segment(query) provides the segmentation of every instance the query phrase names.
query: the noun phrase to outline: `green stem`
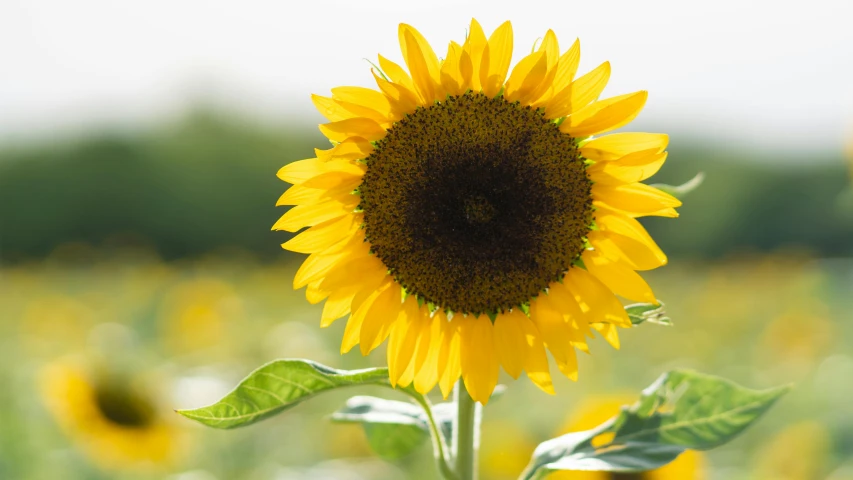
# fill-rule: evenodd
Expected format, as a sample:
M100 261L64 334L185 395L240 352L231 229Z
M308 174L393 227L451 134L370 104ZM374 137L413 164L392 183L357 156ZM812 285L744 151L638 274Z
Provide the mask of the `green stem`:
M470 396L461 380L459 380L454 390L454 395L457 406L457 414L453 426L453 444L455 463L455 470L458 480L477 480L477 458L479 447L479 433L481 408Z
M446 453L447 447L444 438L435 421L432 410L432 406L427 397L422 395L413 395L413 398L419 403L426 413L430 428L433 445L433 449L437 465L440 472L443 477L448 480L458 480L455 473L449 464Z

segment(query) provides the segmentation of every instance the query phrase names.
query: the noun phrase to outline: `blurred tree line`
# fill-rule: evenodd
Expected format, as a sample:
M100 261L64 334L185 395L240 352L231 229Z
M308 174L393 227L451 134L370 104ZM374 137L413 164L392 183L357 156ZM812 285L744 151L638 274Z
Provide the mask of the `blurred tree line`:
M240 247L263 257L293 255L278 248L291 234L270 231L270 227L285 210L274 204L287 185L275 178L276 170L289 161L312 157L314 147L326 148L327 143L316 130L260 126L202 110L174 125L145 132L127 133L105 132L78 140L0 149L0 263L43 257L59 245L70 242L103 243L106 239L119 237L143 239L167 259L197 255L229 247ZM706 172L706 183L687 198L678 220L652 218L645 221L663 249L673 256L713 257L740 250L772 250L788 247L803 247L819 256L853 255L853 215L841 200L851 181L844 163L840 158L753 158L765 153L738 149L712 149L673 137L668 163L652 182L683 183L699 171Z

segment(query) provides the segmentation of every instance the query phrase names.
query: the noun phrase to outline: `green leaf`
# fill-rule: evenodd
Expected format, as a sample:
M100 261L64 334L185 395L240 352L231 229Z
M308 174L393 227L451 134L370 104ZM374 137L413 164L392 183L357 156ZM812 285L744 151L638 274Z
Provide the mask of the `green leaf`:
M272 416L322 392L342 387L373 384L389 386L387 368L377 368L351 371L337 370L308 360L294 359L286 359L271 362L250 373L234 390L217 402L207 407L177 411L182 415L214 428L227 429L245 426Z
M626 312L633 325L638 325L646 322L669 326L673 325L672 321L666 314L663 302L657 304L647 303L641 303L629 305L625 307Z
M679 199L683 199L688 194L697 188L703 183L705 176L704 172L700 172L690 180L680 185L675 186L664 184L652 184L651 186L663 191Z
M422 407L408 402L394 401L368 396L356 396L349 399L344 407L336 412L331 416L333 421L345 423L360 423L363 427L368 441L374 451L381 457L388 459L397 459L409 454L418 447L430 437L430 429L426 415Z
M349 399L345 406L332 415L332 420L337 422L362 424L369 443L374 451L380 456L387 459L397 459L410 453L422 443L430 437L430 428L429 419L424 409L430 408L438 430L447 446L451 443L453 423L457 408L455 402L445 402L433 405L417 405L409 402L393 401L371 396L354 396ZM491 397L492 403L506 392L506 385L497 385Z
M748 389L721 378L688 371L677 370L665 374L643 392L639 400L629 407L623 407L617 416L592 430L572 433L544 442L537 447L530 464L520 478L524 480L536 479L556 470L606 471L629 473L656 469L672 461L687 448L704 450L716 447L730 441L752 424L782 396L790 390L789 386L763 390Z

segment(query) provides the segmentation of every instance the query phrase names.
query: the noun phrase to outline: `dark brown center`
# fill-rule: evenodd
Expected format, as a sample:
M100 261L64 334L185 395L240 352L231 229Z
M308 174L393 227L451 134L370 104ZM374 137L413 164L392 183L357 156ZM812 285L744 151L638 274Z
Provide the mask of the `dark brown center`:
M376 254L407 292L449 311L477 314L497 312L525 304L562 276L582 251L592 218L591 185L573 138L560 132L556 124L546 119L541 112L503 99L468 93L418 110L394 124L365 161L368 167L359 190L367 238Z
M110 384L103 384L96 387L95 400L98 408L105 419L119 426L129 428L142 428L151 424L155 416L155 410L151 403L126 387Z

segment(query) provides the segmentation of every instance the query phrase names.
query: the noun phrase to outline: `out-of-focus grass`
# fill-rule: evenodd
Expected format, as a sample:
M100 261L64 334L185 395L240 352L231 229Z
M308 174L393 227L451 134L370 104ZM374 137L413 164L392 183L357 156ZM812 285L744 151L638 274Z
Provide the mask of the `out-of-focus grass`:
M145 373L153 395L169 408L196 407L215 400L258 364L279 357L307 357L343 369L385 364L382 350L365 359L359 353L337 354L344 320L323 331L318 326L320 307L310 305L289 286L297 264L263 262L241 252L166 263L145 250L114 250L67 244L39 263L21 264L0 269L0 457L0 478L21 479L64 478L285 479L308 478L365 479L436 478L428 446L395 465L373 459L358 426L331 424L326 417L352 393L387 395L383 390L337 392L321 396L265 423L234 431L207 430L175 415L170 419L187 442L172 466L102 470L85 452L79 441L62 430L46 407L37 382L45 365L69 358L99 357L120 372ZM556 377L557 396L547 396L525 380L503 379L510 387L504 397L486 407L482 452L484 479L514 479L536 443L559 433L573 413L573 406L596 395L634 394L668 368L689 367L726 376L753 388L795 382L797 388L744 437L706 457L713 479L825 479L853 454L853 422L848 405L853 392L853 327L849 287L853 281L853 262L820 260L794 252L779 252L772 255L730 257L716 263L680 262L648 275L658 297L666 301L675 327L645 325L622 333L622 351L613 351L603 341L592 344L593 356L582 356L578 383Z

